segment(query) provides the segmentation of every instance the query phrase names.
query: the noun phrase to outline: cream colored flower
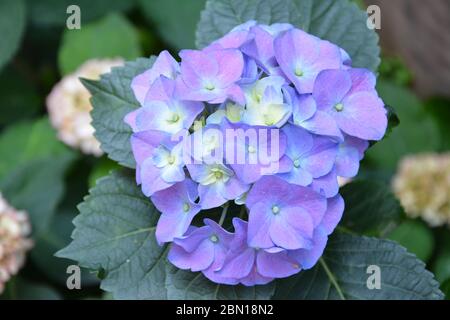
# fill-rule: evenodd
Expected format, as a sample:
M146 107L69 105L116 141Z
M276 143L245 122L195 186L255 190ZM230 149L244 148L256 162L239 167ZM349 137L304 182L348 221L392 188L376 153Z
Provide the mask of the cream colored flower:
M396 175L393 180L393 189L408 215L412 217L422 217L430 226L439 226L445 224L450 225L450 153L444 154L424 154L405 157L400 164Z
M98 156L102 155L100 144L93 135L95 131L91 124L92 119L90 113L92 107L89 100L91 95L79 80L80 77L95 80L99 79L101 74L109 72L112 67L123 65L122 59L115 59L113 60L90 60L86 62L75 72L64 77L60 82L56 84L47 98L46 102L52 125L58 130L58 136L63 142L72 147L81 149L82 153L91 154Z
M19 211L13 208L5 201L0 192L0 294L4 291L4 286L9 279L18 272L25 262L26 253L32 246L32 241L28 238L31 232L31 227L29 223L27 214L23 211Z

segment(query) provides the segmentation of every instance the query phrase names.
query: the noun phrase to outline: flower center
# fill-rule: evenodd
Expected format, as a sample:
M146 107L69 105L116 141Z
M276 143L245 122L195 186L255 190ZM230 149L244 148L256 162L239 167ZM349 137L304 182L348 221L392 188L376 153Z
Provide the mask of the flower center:
M299 168L300 166L300 159L295 159L297 160L294 160L293 164L295 168Z
M175 156L171 155L169 156L168 156L167 160L168 164L172 165L174 164L176 160Z
M272 208L272 213L276 215L277 214L280 212L280 208L278 206L274 205Z
M210 83L207 83L204 87L205 89L211 91L215 89L215 88L214 84Z
M214 174L215 178L218 179L218 180L223 178L223 172L219 171L215 171Z
M256 149L252 146L248 146L247 150L249 154L250 153L255 153L256 151Z
M334 107L336 111L341 112L344 108L343 104L341 103L339 103L334 106Z
M173 123L175 123L179 121L180 119L180 118L179 114L175 113L174 112L168 120L168 122Z
M210 236L210 241L214 243L217 243L219 241L219 237L218 239L217 235L214 234Z
M298 77L302 77L304 74L303 70L301 68L297 66L294 71L295 75Z
M190 210L190 206L186 201L183 205L183 210L184 212L188 212Z

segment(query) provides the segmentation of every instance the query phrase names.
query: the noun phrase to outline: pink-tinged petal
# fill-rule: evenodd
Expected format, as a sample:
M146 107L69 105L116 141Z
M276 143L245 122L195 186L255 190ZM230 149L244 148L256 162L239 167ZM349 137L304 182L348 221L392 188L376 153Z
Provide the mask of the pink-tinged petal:
M170 101L174 97L175 89L175 80L167 78L163 76L159 76L161 77L156 78L152 85L150 87L145 97L144 104L145 105L147 101L157 100L166 101Z
M222 49L231 49L238 48L241 46L250 39L249 32L245 30L241 30L237 31L231 32L226 35L220 39L216 41L209 46L204 49L206 51Z
M317 262L322 255L326 245L328 239L327 234L321 227L315 229L314 234L313 241L313 245L311 249L301 249L289 252L289 256L293 259L298 263L299 263L302 268L306 270L312 268Z
M143 73L137 76L132 80L131 87L134 93L136 98L142 106L144 103L144 101L148 91L155 80L157 78L162 75L169 78L174 79L179 71L179 66L177 61L172 57L168 51L162 51L156 60L151 68Z
M132 128L133 132L137 132L138 130L137 126L136 125L136 117L137 115L140 111L140 109L137 109L127 114L124 118L125 123L126 123Z
M347 71L343 70L326 70L321 72L320 72L315 81L314 85L313 96L316 102L318 110L327 111L327 112L334 111L334 107L338 104L342 102L343 99L349 91L352 84L350 75Z
M197 81L207 78L206 79L215 77L219 71L219 67L218 63L209 53L197 50L182 50L179 54L182 60L181 65L181 74L186 84L190 87L198 87L202 84Z
M376 76L370 71L366 69L354 68L348 69L352 82L352 87L348 95L358 92L363 91L367 91L371 92L375 90L376 80Z
M226 94L225 92L226 97L240 105L245 105L245 96L243 91L241 87L237 85L232 85L226 89ZM218 103L220 103L225 101L225 99L221 98L219 98L218 101L222 101Z
M312 188L318 193L328 198L334 197L339 191L339 186L335 169L331 170L327 175L314 179L312 184L311 185Z
M301 268L299 264L295 260L288 256L286 251L278 253L268 253L263 250L259 250L257 257L257 269L260 274L266 277L278 278L282 278L290 276L299 272Z
M327 210L321 222L321 226L323 227L325 231L328 235L332 233L337 225L341 219L344 211L345 205L343 198L339 194L334 197L329 199L328 198L328 203Z
M351 136L366 140L381 140L385 133L387 126L387 117L383 102L376 94L376 92L370 92L362 91L347 97L342 101L343 109L341 112L336 112L336 119L339 126L344 132Z
M217 62L218 66L218 71L217 78L219 87L227 87L231 84L238 81L241 77L244 69L244 59L242 54L239 50L233 49L224 49L222 50L213 51L209 54L211 54Z
M269 212L267 212L267 206L261 203L256 203L252 208L249 214L248 231L248 245L255 248L269 248L274 246L269 233L270 228L273 221L273 215Z
M187 252L181 247L177 245L173 244L169 252L168 257L169 261L177 267L181 269L189 269L194 272L204 270L208 268L212 264L214 259L214 255L208 253L212 251L211 247L215 245L207 239L200 243L197 249L192 252Z

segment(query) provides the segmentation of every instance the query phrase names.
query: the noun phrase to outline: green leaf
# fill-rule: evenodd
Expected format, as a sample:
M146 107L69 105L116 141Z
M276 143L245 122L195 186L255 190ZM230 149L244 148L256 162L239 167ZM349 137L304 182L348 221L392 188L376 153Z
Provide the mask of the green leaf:
M104 273L101 288L113 293L115 299L166 299L166 293L164 289L166 258L166 247L160 247L157 243L155 237L155 228L159 214L147 198L143 195L130 174L114 172L109 176L99 180L97 186L91 190L89 195L79 207L80 213L73 222L76 228L72 235L73 241L69 246L57 253L57 257L62 257L77 261L83 267Z
M120 57L126 59L135 59L141 55L140 45L137 32L124 16L119 14L113 13L95 22L85 25L79 30L72 30L66 29L64 32L61 46L58 55L59 67L62 74L66 74L74 71L84 62L90 59L97 58L110 58L112 59Z
M8 127L0 136L0 166L0 181L6 175L19 166L31 161L67 153L68 149L60 142L56 138L56 133L52 128L47 118L43 118L34 122L30 121L24 122Z
M82 80L83 84L86 86L93 96L91 100L93 107L92 115L96 138L100 141L102 150L106 152L109 158L118 162L124 166L132 168L136 165L131 151L130 140L132 130L123 120L125 115L140 106L131 89L131 82L134 77L148 69L153 65L154 57L148 59L140 58L133 62L127 62L124 67L114 68L111 73L103 75L100 81Z
M426 270L423 262L394 242L387 240L341 234L336 234L330 239L325 252L321 259L313 269L301 272L297 275L278 281L274 298L279 299L384 299L388 300L405 299L443 299L443 294L439 289L439 285L430 272ZM367 284L368 278L373 273L366 273L369 265L375 265L380 267L381 289L368 289Z
M421 103L415 95L407 89L386 81L379 81L377 87L380 97L384 100L385 104L392 106L395 110L401 123L390 135L370 148L366 154L367 159L377 167L386 169L395 170L397 163L404 155L421 152L438 150L441 144L441 141L437 125L426 111Z
M26 19L26 10L24 2L21 0L4 0L0 2L0 33L2 38L0 44L0 71L6 63L8 63L18 49L25 29Z
M175 300L230 300L228 299L237 300L243 299L248 300L263 300L270 299L274 292L274 283L262 286L258 286L248 287L241 285L234 286L217 284L212 282L203 276L202 273L197 273L181 270L169 265L168 266L166 277L167 298Z
M407 220L401 224L386 237L397 242L406 248L410 252L414 253L421 260L426 262L430 258L433 251L434 245L434 239L432 231L427 227L424 223L417 220Z
M117 163L112 161L109 159L105 158L101 158L98 162L93 168L89 176L89 187L91 188L95 186L96 185L96 181L101 178L108 175L111 171L120 169L121 168Z
M198 21L200 17L200 13L205 5L205 0L192 0L188 1L172 0L154 0L150 1L144 0L140 0L140 5L144 14L150 22L154 24L160 36L170 45L177 49L191 49L195 47L195 32Z
M80 7L81 15L81 26L83 29L85 23L91 21L100 17L111 11L125 11L134 6L136 0L129 0L125 1L121 0L52 0L27 0L27 4L30 12L29 16L33 24L45 26L62 26L66 24L66 20L70 15L65 12L70 5L77 5Z
M37 114L41 106L41 100L35 87L23 76L19 72L16 68L6 68L0 75L0 111L1 115L0 120L0 126L4 126L17 121L27 119Z
M197 28L196 39L196 46L202 48L224 35L236 26L250 20L256 20L260 23L269 24L278 22L291 24L323 39L328 40L344 48L352 58L354 67L364 67L375 71L380 63L379 54L378 37L374 30L367 29L367 14L355 5L345 0L251 0L243 2L239 0L208 0L205 9L201 14L201 18Z
M450 252L442 252L436 259L433 264L433 266L432 270L436 276L436 279L440 282L442 282L446 280L450 280Z
M58 141L55 133L50 126L48 119L44 118L35 122L20 123L9 128L0 136L0 174L0 189L8 201L16 208L25 210L29 213L35 238L47 229L56 207L64 193L64 175L75 158L75 154Z
M0 299L21 300L60 300L61 298L60 294L52 288L46 285L42 284L35 283L21 278L14 278L7 283L7 285L4 294L0 296Z
M445 296L446 301L447 300L450 300L450 279L446 280L441 286L441 289Z
M65 210L68 212L60 212L60 208L55 215L54 215L47 231L43 233L38 237L34 237L35 244L30 254L30 257L36 267L50 279L58 283L65 285L69 275L66 272L68 267L74 263L71 260L58 258L54 256L55 252L62 249L70 243L70 235L73 228L72 221L76 215L72 210ZM89 273L86 269L82 269L81 278L81 287L84 288L91 285L100 283L99 281L93 274Z
M383 234L394 227L398 221L401 215L401 208L399 202L391 192L389 186L385 183L379 181L369 180L359 180L346 185L341 190L341 194L344 199L346 208L344 214L343 219L340 225L358 233L370 233L378 235Z

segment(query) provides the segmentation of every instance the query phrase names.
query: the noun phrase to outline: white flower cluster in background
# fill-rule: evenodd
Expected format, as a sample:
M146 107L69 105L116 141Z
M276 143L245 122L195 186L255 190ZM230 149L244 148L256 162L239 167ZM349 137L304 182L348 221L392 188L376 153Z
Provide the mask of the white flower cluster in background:
M420 217L424 220L431 226L440 226L446 223L450 225L450 153L444 154L424 154L406 157L401 161L396 175L393 181L393 188L396 195L399 199L407 214L412 217Z
M123 60L119 59L108 59L102 60L94 59L86 62L82 65L75 72L64 77L60 82L56 84L47 98L47 106L51 122L58 132L58 136L63 142L72 147L80 149L83 153L98 156L102 155L102 151L99 143L94 136L94 129L91 124L92 119L90 113L92 107L89 100L91 96L87 89L83 86L79 78L84 78L92 80L98 80L101 74L110 72L112 67L123 65Z
M23 211L19 211L11 207L4 199L0 192L0 294L3 292L5 284L13 275L17 274L20 268L24 265L26 253L32 246L32 240L28 238L31 232L31 228L27 214Z

